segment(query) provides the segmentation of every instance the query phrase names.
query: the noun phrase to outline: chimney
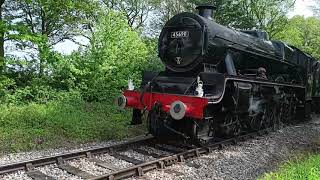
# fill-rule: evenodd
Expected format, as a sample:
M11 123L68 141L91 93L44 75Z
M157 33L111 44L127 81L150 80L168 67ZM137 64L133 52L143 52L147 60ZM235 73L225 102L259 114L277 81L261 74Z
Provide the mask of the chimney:
M212 5L200 5L195 8L199 11L199 15L203 17L208 19L213 20L214 12L216 9L216 7Z

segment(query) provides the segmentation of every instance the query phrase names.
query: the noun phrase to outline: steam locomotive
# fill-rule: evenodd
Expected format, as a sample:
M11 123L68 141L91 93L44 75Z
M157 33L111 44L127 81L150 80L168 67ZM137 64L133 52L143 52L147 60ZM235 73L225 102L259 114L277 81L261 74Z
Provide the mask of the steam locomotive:
M215 6L198 6L199 14L191 13L181 13L171 18L165 25L160 35L158 44L159 56L167 68L161 73L144 72L140 90L135 91L131 81L129 87L116 101L118 106L124 108L133 108L133 124L140 124L143 113L147 113L148 127L150 133L159 138L167 138L178 137L194 140L198 142L208 142L217 138L235 137L241 134L268 128L278 128L284 125L295 123L306 120L310 115L312 111L318 111L320 100L320 63L314 58L295 47L280 41L270 41L266 32L258 30L236 30L220 25L213 20Z

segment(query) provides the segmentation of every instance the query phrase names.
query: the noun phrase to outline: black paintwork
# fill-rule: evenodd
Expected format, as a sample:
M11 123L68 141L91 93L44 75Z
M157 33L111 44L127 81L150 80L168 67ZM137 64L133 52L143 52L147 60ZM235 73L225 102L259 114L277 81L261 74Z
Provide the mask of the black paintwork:
M310 114L311 110L319 109L320 101L320 64L314 58L295 47L286 44L280 41L270 41L266 32L257 30L245 31L238 31L221 25L213 21L210 17L211 12L206 5L199 9L202 16L191 13L182 13L175 16L168 21L163 29L159 38L159 56L166 66L166 70L157 74L146 72L143 76L141 87L142 92L154 92L170 94L197 96L198 77L203 84L204 97L209 99L209 104L204 111L205 116L202 121L196 121L191 118L186 118L182 121L175 121L167 114L161 111L160 104L156 104L148 116L150 133L156 136L166 136L170 137L179 136L184 138L189 137L199 139L207 139L210 134L217 134L225 137L239 134L238 130L243 131L250 131L270 127L276 124L278 120L284 123L292 123L299 119L303 119Z
M191 70L202 63L217 64L223 59L227 50L232 49L243 52L247 52L256 56L268 58L270 59L281 60L288 62L292 55L293 51L290 47L281 42L277 41L272 42L262 38L256 38L263 35L247 31L243 32L228 28L208 19L196 14L190 13L182 13L175 16L167 22L161 33L159 40L159 56L169 69L178 72L183 72ZM189 36L180 38L172 38L170 33L179 31L188 32ZM177 57L181 61L180 63L177 63Z
M313 97L320 95L319 84L320 76L315 69L320 68L314 58L295 47L286 44L280 41L269 41L268 36L265 32L257 30L247 31L239 31L225 27L213 21L212 19L203 17L197 14L187 12L176 15L168 21L163 29L159 38L159 56L166 66L167 70L161 74L168 74L176 76L191 77L196 77L199 73L208 71L232 75L255 77L256 71L259 67L263 67L267 69L267 75L270 81L279 81L294 84L304 85L306 88L306 99L309 100ZM174 32L187 32L188 36L179 38L172 38L170 34ZM184 89L176 92L169 91L171 93L182 94L181 93ZM203 12L209 12L211 9L202 9ZM182 79L181 83L190 84Z

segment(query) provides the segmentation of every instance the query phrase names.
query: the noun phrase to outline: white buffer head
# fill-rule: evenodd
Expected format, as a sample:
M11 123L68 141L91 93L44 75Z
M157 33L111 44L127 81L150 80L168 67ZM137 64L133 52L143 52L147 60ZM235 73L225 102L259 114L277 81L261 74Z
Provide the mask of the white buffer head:
M172 118L176 120L180 120L184 118L186 113L187 107L183 102L179 101L176 101L172 103L170 109L170 114Z
M119 97L115 99L115 105L121 109L124 109L125 108L127 104L127 100L125 96L124 95L120 95Z

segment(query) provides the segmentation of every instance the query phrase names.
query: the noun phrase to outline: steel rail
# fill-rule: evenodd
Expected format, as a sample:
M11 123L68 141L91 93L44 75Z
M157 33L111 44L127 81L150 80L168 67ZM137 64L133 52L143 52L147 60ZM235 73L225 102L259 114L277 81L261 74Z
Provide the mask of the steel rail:
M25 170L27 171L33 169L33 168L52 164L59 163L59 161L64 160L70 160L87 157L93 155L103 154L105 153L112 152L119 149L125 148L129 146L144 144L150 142L155 138L152 136L140 136L138 137L132 138L127 141L128 142L118 143L113 145L109 145L101 147L93 148L88 149L79 151L55 155L29 160L18 162L2 165L0 167L0 175L1 175L14 172L21 170Z
M206 144L201 147L195 147L191 149L183 150L182 151L165 156L162 156L154 160L133 165L133 166L118 170L119 169L114 169L111 173L98 176L87 177L83 179L96 180L111 180L128 178L136 176L143 176L147 172L157 169L163 169L167 167L177 163L181 163L189 159L198 157L202 155L210 153L214 150L221 149L225 146L235 144L238 142L244 141L251 138L265 134L267 134L271 131L273 131L272 128L269 128L258 131L227 139L220 140L216 142ZM102 154L107 153L112 153L118 150L123 150L129 147L143 145L149 145L153 143L157 142L153 136L141 136L129 140L126 142L108 146L89 149L81 151L62 154L54 156L45 157L37 159L24 161L0 166L0 175L11 173L15 172L20 170L31 171L36 167L57 163L57 164L61 163L61 160L66 161L81 158L90 158L94 155Z
M172 165L180 162L184 162L185 160L201 156L202 155L207 154L215 150L223 148L226 145L235 144L239 141L243 141L250 138L260 135L269 133L271 129L265 129L260 131L251 133L237 137L232 138L224 140L201 147L194 148L189 150L164 157L151 161L136 165L121 170L88 179L93 180L111 180L122 179L131 177L136 176L143 176L147 172L157 169L163 169L167 166L171 166Z

